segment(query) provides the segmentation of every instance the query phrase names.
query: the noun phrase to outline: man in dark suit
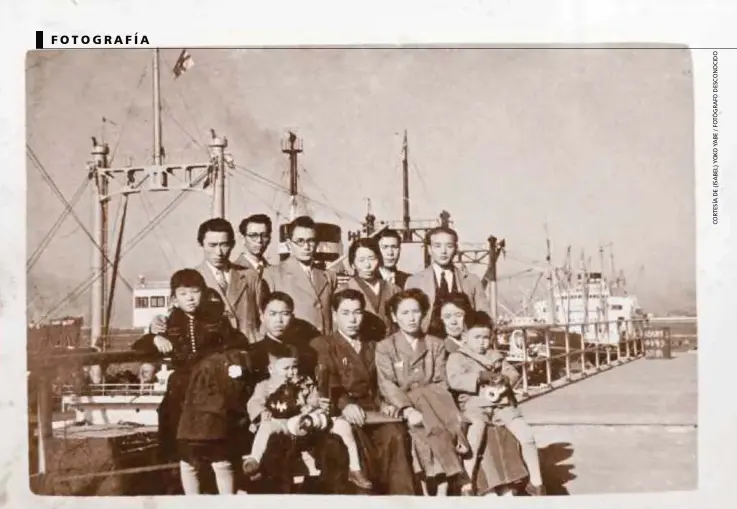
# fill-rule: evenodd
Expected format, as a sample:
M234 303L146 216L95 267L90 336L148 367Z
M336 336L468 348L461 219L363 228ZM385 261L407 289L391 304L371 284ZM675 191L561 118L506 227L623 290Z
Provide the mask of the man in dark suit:
M401 289L403 289L408 278L409 274L398 269L397 265L399 261L401 253L401 235L395 230L387 229L379 233L376 238L382 255L383 263L380 271L383 279L395 285Z
M432 319L438 314L438 304L442 298L452 293L462 293L466 294L473 308L478 311L489 312L490 307L479 278L465 271L461 271L454 265L453 261L458 249L458 236L455 230L445 227L438 227L429 231L426 239L432 261L431 265L422 271L410 276L405 285L405 289L420 289L429 297L431 312L426 315L422 324L423 330L427 331Z
M297 355L300 373L314 379L316 359L313 351L303 339L296 337L292 329L294 306L294 301L290 296L282 292L277 291L268 295L262 304L261 320L263 333L260 340L253 344L249 352L253 374L253 381L256 383L268 377L269 355L277 357Z
M202 248L204 261L195 268L204 278L208 287L215 289L223 299L225 306L225 314L233 327L239 330L248 338L249 342L255 342L260 338L259 333L260 322L258 304L267 290L256 272L231 262L229 258L235 243L235 236L232 226L227 220L220 218L213 218L202 223L198 229L197 240ZM153 319L150 330L154 334L163 334L166 329L166 317L158 316Z
M288 225L288 246L290 257L276 265L269 267L264 271L263 280L268 288L269 292L280 291L290 295L294 301L294 327L300 332L294 332L306 340L332 332L332 321L330 309L331 298L337 287L337 276L332 272L316 268L314 259L318 243L315 221L306 216L299 216Z
M406 495L416 494L411 463L409 437L402 423L396 416L397 411L380 401L374 356L375 342L363 340L359 335L365 302L363 294L353 289L344 289L333 295L331 306L337 331L332 334L316 338L310 343L317 355L318 385L324 396L329 396L336 411L352 424L357 441L362 451L362 461L367 463L363 467L379 494Z

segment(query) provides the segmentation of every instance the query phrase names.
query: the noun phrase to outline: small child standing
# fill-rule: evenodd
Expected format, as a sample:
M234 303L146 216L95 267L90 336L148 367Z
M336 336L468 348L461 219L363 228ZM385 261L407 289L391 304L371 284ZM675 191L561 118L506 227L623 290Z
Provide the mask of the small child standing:
M244 336L232 327L223 313L224 305L217 292L208 288L202 275L196 270L184 269L174 273L170 280L173 308L167 320L166 333L162 335L147 334L134 343L133 350L157 352L172 357L173 370L168 377L165 394L159 408L159 443L165 460L179 459L181 481L185 494L200 493L199 470L202 464L207 463L212 466L220 493L234 493L233 468L227 458L229 450L222 440L218 445L210 443L206 450L190 440L178 440L182 428L192 428L189 417L182 418L186 401L200 398L189 393L192 376L202 361L213 355L232 347L245 347L248 343ZM232 369L225 367L229 376L240 375L243 369L240 365Z
M471 449L471 456L463 462L468 473L471 477L478 461L478 456L488 424L505 426L515 437L520 444L523 458L527 466L530 476L529 495L540 496L545 494L542 478L538 451L532 430L517 406L512 389L519 379L519 375L514 367L504 360L503 354L496 350L490 349L492 328L491 322L484 313L475 313L462 335L463 345L449 356L446 367L448 383L450 388L458 393L458 405L470 423L467 434Z
M349 480L358 487L365 490L371 489L372 485L361 469L359 460L358 449L350 424L340 417L329 418L328 414L314 383L309 377L298 375L296 351L293 347L291 355L283 351L280 355L269 354L269 378L257 384L247 406L247 411L252 423L258 427L253 442L251 454L244 457L243 466L245 475L254 475L258 470L270 437L274 434L283 434L295 437L305 436L312 432L328 430L339 437L347 448L349 459ZM311 471L315 471L313 458L308 454L302 454Z

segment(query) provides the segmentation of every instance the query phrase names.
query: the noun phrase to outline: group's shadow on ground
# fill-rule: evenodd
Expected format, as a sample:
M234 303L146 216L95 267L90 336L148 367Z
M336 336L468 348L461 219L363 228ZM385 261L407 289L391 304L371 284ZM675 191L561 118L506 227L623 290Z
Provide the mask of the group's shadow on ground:
M566 485L577 476L572 472L576 465L566 463L573 455L573 449L572 444L566 442L564 443L553 443L539 450L542 474L547 493L549 495L570 495Z

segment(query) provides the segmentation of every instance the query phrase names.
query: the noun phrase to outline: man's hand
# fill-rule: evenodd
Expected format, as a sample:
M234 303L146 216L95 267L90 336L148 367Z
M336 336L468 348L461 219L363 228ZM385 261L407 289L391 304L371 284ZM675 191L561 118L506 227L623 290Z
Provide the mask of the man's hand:
M491 383L497 375L492 371L481 371L480 373L479 371L478 379L479 383Z
M150 326L150 331L152 334L159 335L166 333L166 317L162 315L158 315L154 317Z
M162 336L159 335L155 336L153 341L154 345L160 353L165 354L170 353L173 348L172 343L166 338Z
M345 406L342 412L342 416L351 424L359 426L363 426L365 422L366 417L365 413L362 408L355 404L352 403Z
M405 410L405 416L408 425L413 427L417 426L421 426L423 423L423 417L422 413L417 410L413 408L408 408L410 409Z
M319 398L319 407L322 411L329 412L331 408L331 402L329 398Z

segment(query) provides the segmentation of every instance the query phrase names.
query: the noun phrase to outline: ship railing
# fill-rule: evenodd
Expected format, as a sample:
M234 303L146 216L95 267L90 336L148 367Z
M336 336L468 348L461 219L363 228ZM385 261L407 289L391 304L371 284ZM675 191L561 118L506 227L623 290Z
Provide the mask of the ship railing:
M165 391L165 387L160 384L152 383L91 383L83 387L81 391L72 385L62 385L62 396L147 396L163 395Z
M578 323L556 324L538 324L501 326L496 329L494 340L498 348L507 352L506 359L520 371L520 378L514 389L520 401L537 396L600 372L632 361L645 356L646 338L665 338L673 350L695 347L695 336L684 337L677 341L671 341L670 328L654 326L641 319L624 320L594 321L583 324ZM593 335L587 334L592 329Z

